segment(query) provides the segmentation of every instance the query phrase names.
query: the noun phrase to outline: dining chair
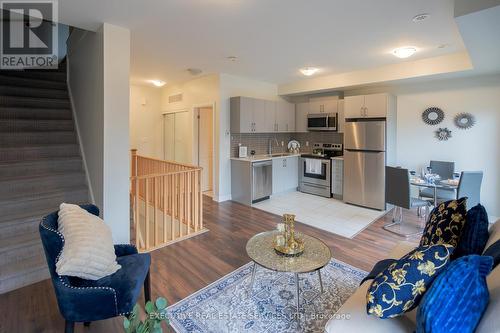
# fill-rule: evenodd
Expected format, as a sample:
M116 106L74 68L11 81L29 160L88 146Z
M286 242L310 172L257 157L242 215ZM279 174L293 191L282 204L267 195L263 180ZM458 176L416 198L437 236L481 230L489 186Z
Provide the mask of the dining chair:
M480 193L483 176L483 171L463 171L460 178L456 198L467 197L467 205L468 209L476 206L480 201Z
M430 163L431 172L439 175L442 180L449 179L453 179L453 175L455 171L455 162L439 161L431 160ZM437 189L437 197L438 201L442 201L451 200L456 198L456 194L455 190L451 189ZM419 190L419 198L434 198L434 190L430 188L424 188Z
M386 176L385 187L386 203L394 205L392 222L383 226L384 229L395 234L408 238L421 233L423 228L419 229L415 232L407 233L395 230L394 227L403 225L403 209L408 209L426 207L425 220L429 214L429 210L430 202L419 198L412 198L410 191L410 178L408 169L386 166Z

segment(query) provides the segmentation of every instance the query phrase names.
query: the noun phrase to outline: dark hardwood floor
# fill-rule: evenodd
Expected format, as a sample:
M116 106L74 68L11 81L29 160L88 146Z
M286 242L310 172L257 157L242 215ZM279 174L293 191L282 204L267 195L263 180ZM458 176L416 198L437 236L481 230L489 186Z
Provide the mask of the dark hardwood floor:
M205 196L204 201L204 223L210 231L204 234L152 252L151 276L152 298L164 296L171 305L250 261L245 251L245 246L248 239L256 233L275 228L276 223L280 222L280 217L269 213L232 202L217 203ZM47 280L0 296L0 333L26 332L64 332L64 321L59 313L51 281ZM296 229L301 232L320 238L332 249L333 257L359 268L369 271L377 261L387 257L390 250L403 238L392 234L382 229L383 224L390 221L390 213L375 222L352 239L346 238L298 223ZM82 323L76 325L75 332L123 332L122 317L92 323L90 327L84 327ZM421 223L414 212L405 212L406 222L414 224Z

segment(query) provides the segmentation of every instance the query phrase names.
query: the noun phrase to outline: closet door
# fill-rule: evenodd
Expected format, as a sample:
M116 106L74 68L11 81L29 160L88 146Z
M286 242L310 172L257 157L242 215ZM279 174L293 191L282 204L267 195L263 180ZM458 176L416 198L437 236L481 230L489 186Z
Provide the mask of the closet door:
M165 114L164 117L164 160L175 161L175 113Z
M182 163L191 163L191 150L189 144L190 135L191 131L190 126L189 112L179 112L175 114L175 161Z

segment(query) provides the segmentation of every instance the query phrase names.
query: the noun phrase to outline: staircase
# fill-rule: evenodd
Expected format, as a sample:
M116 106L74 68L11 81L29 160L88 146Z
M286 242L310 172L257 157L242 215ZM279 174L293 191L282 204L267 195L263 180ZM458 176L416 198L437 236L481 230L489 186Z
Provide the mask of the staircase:
M0 294L49 278L49 274L38 231L39 222L44 215L58 209L60 202L85 203L89 201L87 184L73 119L67 90L65 65L63 63L60 70L0 71Z

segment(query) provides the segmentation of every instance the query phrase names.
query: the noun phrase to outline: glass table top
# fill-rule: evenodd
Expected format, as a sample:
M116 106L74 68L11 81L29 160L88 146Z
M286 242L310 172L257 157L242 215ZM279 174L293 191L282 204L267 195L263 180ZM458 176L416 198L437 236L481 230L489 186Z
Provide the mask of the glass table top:
M274 250L273 243L275 236L281 234L279 231L269 231L260 233L254 236L247 242L246 249L247 253L252 260L258 264L268 269L283 272L304 273L314 271L327 265L331 258L331 252L328 246L320 240L314 237L299 233L295 233L297 238L301 238L304 242L305 247L304 251L301 255L294 257L289 257L278 253Z

